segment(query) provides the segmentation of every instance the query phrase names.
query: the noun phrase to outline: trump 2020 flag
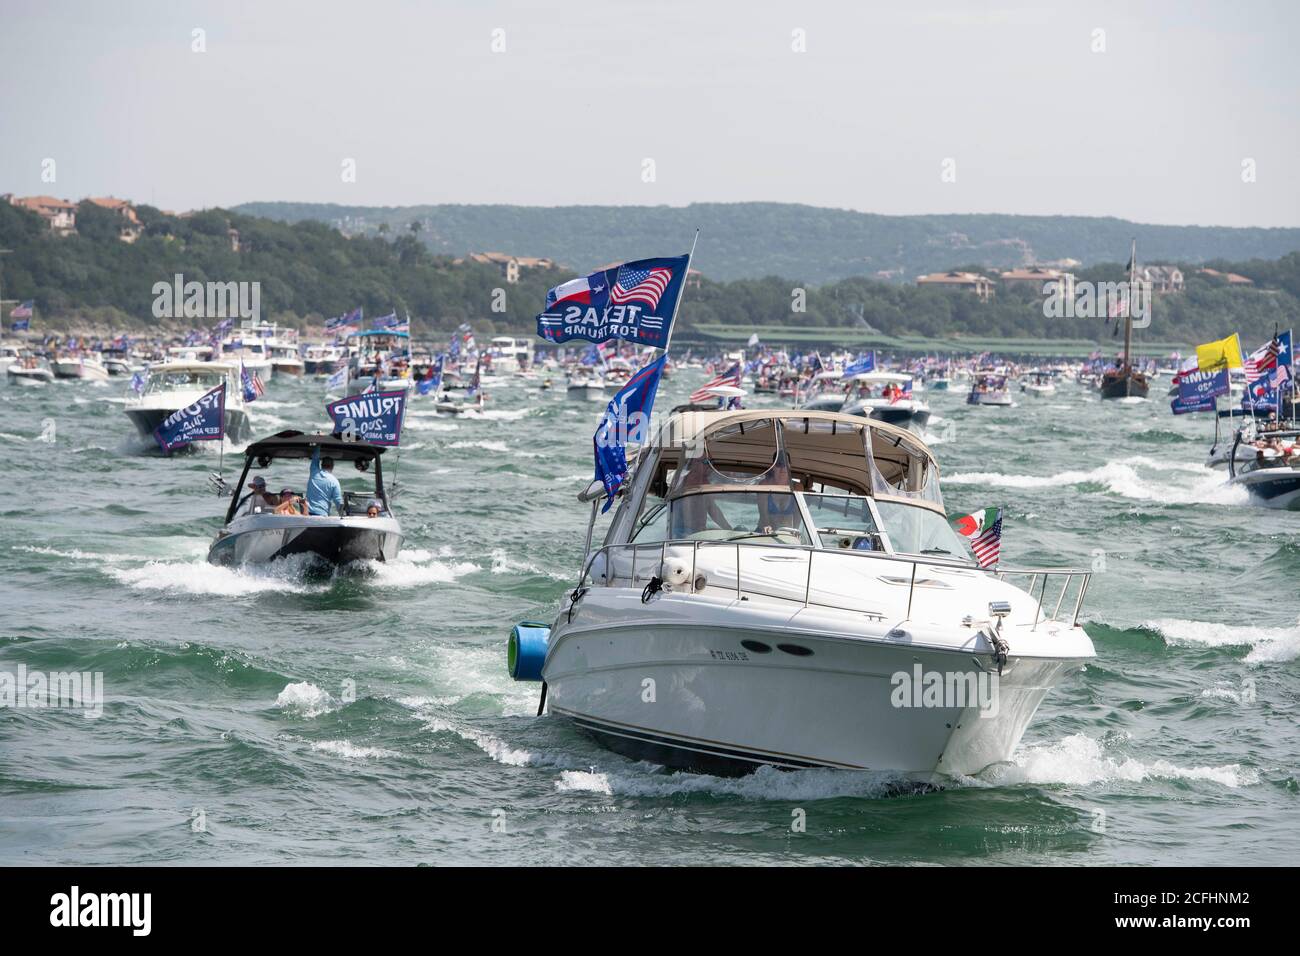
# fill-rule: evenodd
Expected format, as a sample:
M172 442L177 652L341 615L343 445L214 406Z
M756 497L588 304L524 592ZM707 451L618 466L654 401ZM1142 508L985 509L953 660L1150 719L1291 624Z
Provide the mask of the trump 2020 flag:
M629 440L640 444L647 440L650 418L659 381L666 359L665 355L634 373L610 401L593 437L595 461L595 479L601 481L606 489L607 497L601 513L608 511L619 489L627 477L628 469L626 446Z
M873 350L859 356L857 360L846 366L843 372L844 377L870 372L875 370L875 351Z
M399 391L370 391L328 403L327 409L334 424L334 434L341 436L347 436L351 440L363 441L378 445L395 446L399 445L407 394L404 389Z
M1202 405L1208 400L1220 395L1228 394L1230 389L1229 373L1227 368L1220 368L1215 371L1199 371L1179 372L1177 404L1187 410L1204 410L1191 407ZM1179 413L1177 406L1174 413Z
M612 339L623 339L654 348L665 349L674 313L686 278L689 256L637 260L572 280L549 290L545 310L536 317L539 337L559 344L576 338L599 344Z
M152 433L162 450L169 452L194 442L221 440L224 435L224 416L226 392L226 382L204 394L198 401L169 415Z

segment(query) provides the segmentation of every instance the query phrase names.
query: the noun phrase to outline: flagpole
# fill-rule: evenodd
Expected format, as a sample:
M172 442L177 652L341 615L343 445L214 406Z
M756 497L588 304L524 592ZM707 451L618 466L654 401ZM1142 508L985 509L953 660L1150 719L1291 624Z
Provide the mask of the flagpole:
M685 272L682 281L682 288L674 305L674 309L664 346L662 350L664 357L668 353L681 301L684 295L689 277L690 268L700 231L697 227L688 256Z

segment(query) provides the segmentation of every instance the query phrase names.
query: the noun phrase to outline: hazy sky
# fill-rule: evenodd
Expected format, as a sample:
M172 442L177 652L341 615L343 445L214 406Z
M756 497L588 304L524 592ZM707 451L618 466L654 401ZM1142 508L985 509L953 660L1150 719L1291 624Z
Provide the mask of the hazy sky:
M649 204L755 200L796 202L893 214L964 212L1106 215L1153 223L1300 226L1300 58L1294 49L1300 2L895 3L650 0L235 2L0 0L0 191L75 197L109 193L176 210L254 200L291 200L373 205L430 203ZM41 182L45 159L55 160L56 182ZM355 159L356 182L343 182L343 161ZM1256 182L1242 182L1242 161L1253 160ZM203 29L206 52L194 52L194 29ZM504 52L493 52L494 30L504 31ZM654 160L654 182L643 181L644 160ZM794 52L801 29L807 52Z

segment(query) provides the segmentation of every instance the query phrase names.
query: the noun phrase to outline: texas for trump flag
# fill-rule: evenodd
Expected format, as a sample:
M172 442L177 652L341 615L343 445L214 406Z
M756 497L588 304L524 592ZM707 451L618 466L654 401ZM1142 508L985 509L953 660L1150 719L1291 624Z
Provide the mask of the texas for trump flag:
M625 263L562 284L548 291L545 310L536 317L538 336L560 344L575 338L601 344L611 339L623 339L645 346L664 349L668 341L670 328L686 277L689 255L676 257L644 259Z

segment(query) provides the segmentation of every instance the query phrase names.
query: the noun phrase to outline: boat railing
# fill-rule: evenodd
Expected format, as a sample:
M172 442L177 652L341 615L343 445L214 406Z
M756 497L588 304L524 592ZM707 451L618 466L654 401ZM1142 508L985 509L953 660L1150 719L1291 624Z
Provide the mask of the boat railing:
M828 571L841 561L856 562L848 567L869 572L875 580L901 588L906 586L906 604L902 619L910 619L917 593L953 587L945 579L931 575L934 569L956 569L975 574L989 574L1000 580L1029 578L1028 586L1020 589L1036 602L1031 630L1043 623L1069 621L1071 627L1077 626L1092 574L1091 570L1073 568L994 569L985 572L965 563L916 558L884 552L820 548L808 545L682 539L647 543L628 543L601 546L588 554L580 587L648 587L656 579L670 591L697 593L713 587L733 592L739 601L751 596L776 598L810 606L854 611L883 618L886 613L873 611L817 585L813 566L820 562ZM804 563L802 581L774 574L771 563ZM708 560L708 552L734 551L734 567ZM744 559L747 554L769 565L760 574ZM701 573L701 550L706 552L707 575ZM878 563L881 567L855 566L858 561ZM897 611L903 612L900 591Z

